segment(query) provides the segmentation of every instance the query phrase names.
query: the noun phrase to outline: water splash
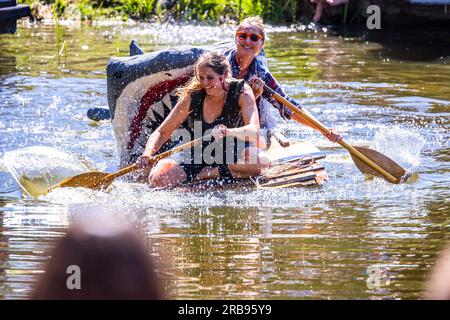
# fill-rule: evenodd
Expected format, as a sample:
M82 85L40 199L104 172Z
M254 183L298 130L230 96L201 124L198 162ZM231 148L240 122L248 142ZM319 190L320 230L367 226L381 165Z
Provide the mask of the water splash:
M93 165L84 160L82 161L73 155L66 153L50 147L38 146L34 146L7 152L4 156L4 165L12 175L17 182L25 192L33 196L45 194L48 188L67 178L89 171L95 171Z
M331 201L358 201L370 199L374 202L382 203L388 199L394 201L401 195L409 195L414 193L414 188L406 184L397 185L389 184L381 179L366 181L362 175L354 175L352 183L337 178L320 188L257 189L250 187L229 187L198 191L192 190L188 192L177 189L164 189L160 190L150 189L147 185L120 181L115 181L111 187L103 191L96 191L83 188L62 188L54 190L46 196L41 196L40 200L62 205L87 204L110 205L128 209L135 212L153 210L167 212L181 212L191 208L212 208L216 207L235 208L299 209L309 205Z
M426 142L422 135L412 129L407 129L396 127L392 128L385 128L381 131L377 132L371 144L372 148L384 154L394 160L401 166L409 171L413 171L420 165L421 159L421 151Z

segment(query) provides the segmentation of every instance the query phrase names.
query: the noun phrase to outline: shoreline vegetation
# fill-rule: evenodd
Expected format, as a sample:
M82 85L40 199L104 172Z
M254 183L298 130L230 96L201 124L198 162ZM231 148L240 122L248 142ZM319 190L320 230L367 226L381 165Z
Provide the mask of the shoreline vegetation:
M126 21L130 19L148 22L195 22L213 24L220 24L238 21L248 16L258 15L264 18L266 22L278 24L295 24L299 23L306 24L310 23L314 14L314 7L310 0L178 0L39 0L18 0L19 3L30 5L33 18L38 21L46 19L63 20L95 21L100 20L119 20Z

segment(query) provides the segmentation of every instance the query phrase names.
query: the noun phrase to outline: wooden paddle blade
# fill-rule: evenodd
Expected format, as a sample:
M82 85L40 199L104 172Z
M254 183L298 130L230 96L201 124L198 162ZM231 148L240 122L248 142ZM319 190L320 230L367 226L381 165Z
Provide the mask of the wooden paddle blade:
M102 180L110 173L98 172L88 172L64 180L58 184L48 189L48 191L61 187L83 187L96 190L103 188L106 183Z
M366 147L354 147L354 148L372 161L397 179L397 183L401 183L402 179L406 172L401 166L388 157L377 151ZM351 154L351 156L355 164L362 173L371 175L383 178L389 181L381 174L359 159L355 156Z

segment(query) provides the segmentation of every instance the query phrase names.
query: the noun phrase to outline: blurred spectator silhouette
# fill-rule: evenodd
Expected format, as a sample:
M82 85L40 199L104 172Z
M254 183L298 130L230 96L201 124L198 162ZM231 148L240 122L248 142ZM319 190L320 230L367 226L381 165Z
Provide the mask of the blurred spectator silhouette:
M450 245L447 246L441 253L436 261L435 265L433 266L427 282L425 294L425 299L434 300L450 300Z
M349 1L347 0L311 0L311 2L316 3L315 16L314 14L313 20L316 24L317 23L319 22L325 9L327 5L330 6L336 6L347 3Z
M45 269L45 272L37 282L32 293L31 299L158 299L162 298L160 287L149 252L142 240L135 235L135 231L123 221L111 215L94 216L77 218L64 237L58 240ZM74 277L79 270L78 288L73 288L78 284Z

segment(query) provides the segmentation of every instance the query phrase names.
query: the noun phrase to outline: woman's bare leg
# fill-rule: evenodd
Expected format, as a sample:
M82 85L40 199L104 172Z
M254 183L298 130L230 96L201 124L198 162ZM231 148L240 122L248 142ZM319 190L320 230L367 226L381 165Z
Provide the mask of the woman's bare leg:
M180 165L175 161L171 159L166 159L159 161L156 165L151 171L148 177L148 182L150 186L156 188L173 187L181 185L185 181L187 177L186 173Z
M204 167L200 172L195 178L195 180L203 180L216 179L220 177L220 175L219 171L217 167L211 167L207 166L209 167Z
M315 1L317 4L314 17L313 16L313 21L318 23L321 18L323 12L324 6L324 1L326 0L317 0Z
M233 178L248 178L254 176L259 176L261 172L269 167L269 162L267 156L267 154L260 149L254 147L250 147L245 149L242 153L239 161L235 164L229 164L228 167L230 170ZM194 180L199 180L216 179L220 177L219 169L216 167L204 167Z
M332 6L335 6L347 3L349 1L347 0L327 0L327 3Z
M237 163L228 165L228 166L234 178L246 178L261 175L261 171L262 172L270 166L267 156L267 154L260 149L254 147L250 147L245 149L242 153L240 158L241 160Z

